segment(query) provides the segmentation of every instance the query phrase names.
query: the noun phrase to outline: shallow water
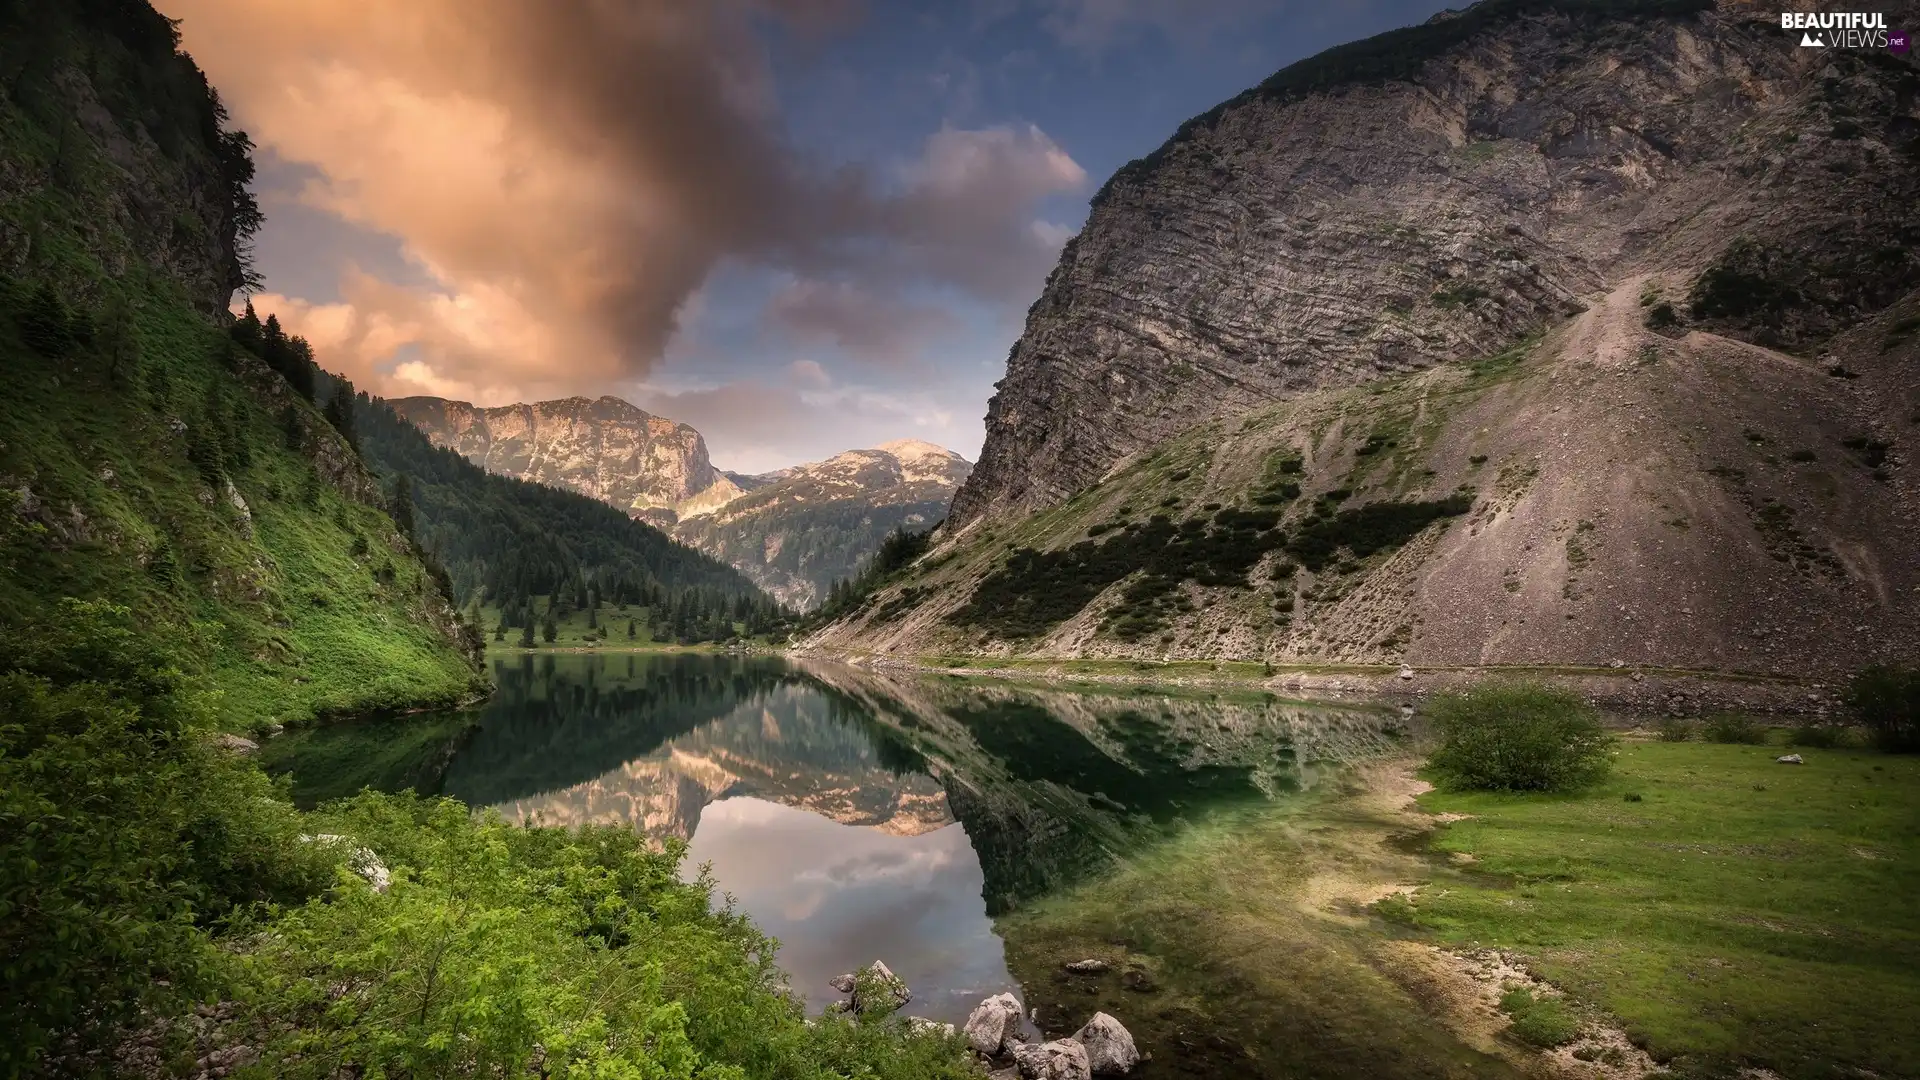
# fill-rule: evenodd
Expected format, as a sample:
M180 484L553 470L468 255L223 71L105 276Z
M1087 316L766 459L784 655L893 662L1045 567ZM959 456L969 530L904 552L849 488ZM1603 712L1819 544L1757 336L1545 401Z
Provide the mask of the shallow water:
M520 656L495 659L496 696L475 710L407 721L324 729L270 744L269 762L293 773L296 797L308 802L369 786L450 795L514 819L552 824L617 823L689 843L688 874L708 864L717 886L782 943L779 962L815 1009L837 997L825 980L881 958L914 990L913 1014L958 1021L983 996L1017 987L993 917L1099 872L1131 848L1169 835L1223 808L1289 797L1321 782L1345 761L1391 748L1395 717L1363 709L1310 707L1254 694L1233 698L974 682L947 677L902 678L765 657L639 653Z

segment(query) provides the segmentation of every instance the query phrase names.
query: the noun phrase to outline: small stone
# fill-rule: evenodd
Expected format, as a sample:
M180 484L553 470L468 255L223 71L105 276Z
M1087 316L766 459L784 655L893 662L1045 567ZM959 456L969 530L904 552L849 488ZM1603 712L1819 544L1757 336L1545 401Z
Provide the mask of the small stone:
M1092 958L1066 963L1064 969L1071 973L1086 975L1095 975L1104 973L1109 970L1110 965L1104 960Z
M1402 667L1398 673L1398 677L1402 680L1412 680L1415 676L1414 671L1408 667Z
M1637 671L1631 674L1631 680L1637 683L1644 681L1644 675L1640 672Z
M1794 754L1783 755L1776 758L1777 763L1798 765L1804 763L1802 756L1796 753Z
M1103 1074L1125 1074L1138 1064L1140 1057L1132 1036L1119 1021L1106 1013L1096 1013L1071 1039L1085 1047L1091 1071Z
M1625 663L1621 659L1616 658L1609 660L1609 667L1616 669L1624 667Z
M231 733L222 733L214 740L216 745L222 749L231 753L242 756L252 754L258 750L258 744L247 738Z

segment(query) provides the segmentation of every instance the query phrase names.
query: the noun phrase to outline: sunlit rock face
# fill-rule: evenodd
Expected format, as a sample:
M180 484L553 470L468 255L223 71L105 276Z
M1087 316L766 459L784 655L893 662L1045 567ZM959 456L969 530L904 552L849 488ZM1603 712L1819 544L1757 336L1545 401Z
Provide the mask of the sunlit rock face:
M868 827L896 836L919 836L953 822L941 783L927 776L894 771L865 735L830 713L831 704L807 689L787 686L592 780L565 788L512 800L498 807L508 819L553 824L631 824L656 839L692 839L704 808L717 800L746 796L805 810L844 825Z
M436 445L453 450L492 472L572 490L610 504L634 516L664 522L718 508L740 495L742 490L712 465L703 436L689 425L652 415L621 399L605 395L595 400L582 397L488 408L432 397L400 398L389 403L404 418L421 428Z
M1911 222L1913 99L1885 54L1799 48L1768 9L1679 0L1615 5L1477 4L1457 18L1304 61L1185 124L1164 146L1110 178L1034 304L989 408L979 465L954 500L949 527L1057 504L1133 453L1208 420L1309 389L1352 385L1492 352L1580 307L1584 296L1654 267L1695 274L1743 239L1793 267L1799 296L1827 298L1788 313L1763 344L1813 343L1893 301L1916 284L1915 262L1889 254L1878 269L1866 256ZM1355 48L1413 57L1389 79L1369 78Z
M943 519L953 494L970 473L973 465L950 450L920 440L904 439L755 477L741 478L751 489L715 509L683 517L671 530L676 538L733 565L781 601L804 610L823 602L834 581L851 577L894 529L925 530Z

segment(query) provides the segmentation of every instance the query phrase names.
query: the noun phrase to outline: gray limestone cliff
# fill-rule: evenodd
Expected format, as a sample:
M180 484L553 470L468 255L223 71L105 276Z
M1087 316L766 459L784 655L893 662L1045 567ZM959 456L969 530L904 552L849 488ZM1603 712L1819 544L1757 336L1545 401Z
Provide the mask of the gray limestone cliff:
M738 487L711 464L703 436L691 426L647 413L622 399L606 396L481 408L465 402L429 397L403 398L389 402L399 415L421 428L436 445L451 449L493 472L575 491L661 524L722 505L741 493Z
M954 501L949 531L989 515L1050 505L1097 480L1125 456L1208 420L1308 389L1351 384L1489 353L1582 307L1583 297L1633 271L1722 269L1720 294L1678 312L1763 343L1803 348L1879 309L1920 282L1915 253L1915 65L1884 50L1801 49L1770 10L1674 0L1545 3L1487 0L1451 17L1338 48L1296 65L1184 126L1167 144L1110 179L1034 305L989 409L982 460ZM1911 2L1887 15L1913 23Z

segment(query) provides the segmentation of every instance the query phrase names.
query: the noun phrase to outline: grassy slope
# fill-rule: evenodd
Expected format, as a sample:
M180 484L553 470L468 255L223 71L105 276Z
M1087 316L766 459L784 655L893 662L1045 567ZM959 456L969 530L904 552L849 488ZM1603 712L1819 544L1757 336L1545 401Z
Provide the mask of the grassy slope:
M1419 892L1412 918L1445 944L1494 946L1526 953L1535 972L1620 1018L1629 1034L1661 1058L1732 1059L1790 1076L1920 1074L1915 1002L1920 1000L1920 921L1912 907L1920 885L1920 759L1846 750L1803 750L1804 767L1775 764L1776 747L1631 742L1623 747L1615 777L1595 792L1566 797L1431 793L1420 800L1426 810L1474 815L1443 827L1433 844L1440 852L1472 854L1476 873Z
M229 360L225 334L194 311L192 298L172 276L151 266L117 217L101 211L130 181L95 142L71 126L59 137L15 101L0 95L0 157L11 171L13 197L0 202L3 224L35 238L31 255L0 286L0 485L40 506L0 531L0 620L16 621L44 611L60 596L105 597L134 608L142 625L206 665L229 727L452 698L471 691L478 678L449 636L446 604L383 510L367 503L359 465L309 404L293 405L307 437L301 451L287 450L280 420L292 398L283 382L252 357ZM26 347L16 316L40 281L47 281L95 324L95 341L54 360ZM188 460L188 445L202 430L218 430L229 445L244 439L251 462L225 469L249 511L245 515ZM139 359L113 374L101 342L120 310ZM163 176L191 166L191 147L176 161L150 149L145 165ZM326 458L339 484L322 481L315 459ZM176 228L196 227L183 211Z

